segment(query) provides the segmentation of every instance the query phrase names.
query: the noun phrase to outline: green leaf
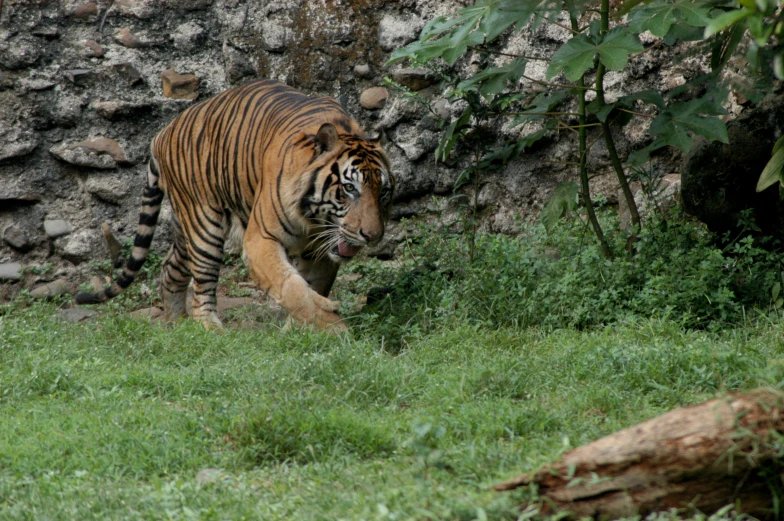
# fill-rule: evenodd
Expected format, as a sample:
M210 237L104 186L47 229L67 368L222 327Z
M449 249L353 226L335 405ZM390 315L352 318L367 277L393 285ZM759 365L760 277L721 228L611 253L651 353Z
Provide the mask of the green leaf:
M541 221L548 233L550 233L557 223L560 218L565 214L572 211L577 207L579 190L577 184L573 182L559 183L542 209L540 216Z
M742 9L737 9L728 11L711 20L709 24L705 28L704 37L707 38L723 30L733 24L753 14L753 11Z
M635 10L631 17L630 29L638 34L647 30L656 36L664 37L669 31L673 24L680 21L688 25L702 27L710 23L710 12L705 2L694 2L690 0L655 0L644 6Z
M631 34L626 27L617 27L605 35L600 43L596 44L584 34L580 34L570 39L553 55L551 63L547 70L547 78L550 79L562 71L569 81L575 81L593 66L594 57L598 54L600 61L610 70L622 70L628 60L629 54L642 51L644 48L635 35Z
M442 139L435 152L436 160L445 161L448 157L458 138L463 129L467 128L473 111L472 107L468 105L459 118L458 118L448 126Z
M757 184L756 191L760 192L780 181L781 175L784 168L784 148L779 146L775 153L774 153L761 174ZM777 141L777 146L780 144Z
M459 90L466 90L475 86L481 83L480 91L483 96L488 99L496 95L503 90L506 86L507 81L514 83L524 74L527 61L525 58L518 58L503 67L488 67L477 74L459 83L456 88Z
M550 112L560 103L570 95L569 90L559 90L549 93L541 93L537 95L523 113L518 115L511 123L512 127L536 120L540 120L546 117L546 113Z
M774 155L780 150L784 147L784 135L782 135L776 142L771 153L773 155Z

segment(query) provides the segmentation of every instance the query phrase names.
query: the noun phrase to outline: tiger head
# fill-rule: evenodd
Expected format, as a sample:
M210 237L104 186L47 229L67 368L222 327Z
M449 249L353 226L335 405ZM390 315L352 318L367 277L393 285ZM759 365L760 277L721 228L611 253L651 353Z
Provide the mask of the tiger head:
M312 249L317 257L326 254L334 263L343 262L355 256L363 246L377 244L384 234L384 223L388 215L395 184L394 179L390 172L390 163L381 146L381 138L367 140L352 134L339 134L333 124L324 123L315 137L318 159L313 163L317 166L313 174L311 186L302 202L305 216L313 222Z

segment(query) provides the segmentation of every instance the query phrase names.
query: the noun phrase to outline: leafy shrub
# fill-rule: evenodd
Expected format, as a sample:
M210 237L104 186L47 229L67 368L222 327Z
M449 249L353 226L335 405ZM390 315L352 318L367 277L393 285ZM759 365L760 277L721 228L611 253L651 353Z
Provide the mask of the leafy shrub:
M732 325L743 321L750 311L770 305L770 289L776 281L780 267L779 255L763 247L759 240L748 237L720 249L705 229L675 212L641 231L634 256L626 255L624 235L617 228L608 236L616 257L614 262L608 261L597 244L590 240L585 226L579 222L562 222L547 235L541 226L525 227L520 238L485 234L478 236L474 262L469 262L467 240L423 228L420 241L412 240L406 266L383 298L365 307L357 324L369 334L386 338L387 345L400 347L405 340L433 330L453 320L462 320L486 328L542 326L550 328L574 327L582 328L618 322L633 316L672 318L685 327L704 328ZM601 216L605 226L611 228L615 220L609 212Z

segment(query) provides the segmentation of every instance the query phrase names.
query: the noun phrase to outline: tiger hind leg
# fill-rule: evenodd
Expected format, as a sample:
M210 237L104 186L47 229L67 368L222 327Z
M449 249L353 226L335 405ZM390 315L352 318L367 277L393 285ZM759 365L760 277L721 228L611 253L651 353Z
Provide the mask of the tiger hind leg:
M217 291L219 275L222 263L224 242L230 226L228 215L218 213L206 208L200 208L196 211L201 214L195 221L200 231L194 236L199 238L197 244L193 237L189 240L188 251L190 259L190 271L193 276L193 308L192 315L194 319L202 323L207 329L222 328L223 326L217 314Z
M164 320L174 321L187 315L186 306L187 289L192 279L189 259L182 246L181 241L176 240L170 249L162 264L161 273L160 293L164 309Z

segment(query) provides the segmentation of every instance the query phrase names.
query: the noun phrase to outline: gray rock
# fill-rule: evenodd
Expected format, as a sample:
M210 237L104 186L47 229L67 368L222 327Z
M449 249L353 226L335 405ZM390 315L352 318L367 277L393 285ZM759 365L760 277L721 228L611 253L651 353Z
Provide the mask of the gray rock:
M84 186L87 192L104 202L112 204L119 204L131 191L131 186L132 180L127 176L120 174L109 174L107 175L92 175L88 176Z
M92 69L69 69L64 71L64 75L75 85L84 85L94 78L94 73Z
M404 68L392 72L391 75L392 80L415 91L421 90L435 83L436 79L431 72L423 68Z
M24 231L16 225L10 225L3 231L3 239L5 243L22 253L25 253L32 249L32 244Z
M232 84L237 83L244 78L255 75L256 72L246 55L240 50L224 42L223 49L223 53L226 75Z
M150 307L137 310L130 313L131 316L135 318L145 318L151 320L157 319L163 315L163 309L156 307Z
M415 40L424 24L421 19L413 16L403 16L387 14L380 21L378 27L378 42L382 50L389 52L405 45Z
M440 119L448 119L451 115L451 113L448 101L444 99L439 99L430 106Z
M89 106L98 113L102 117L110 121L120 121L132 117L148 114L153 110L153 104L144 102L134 102L117 100L111 101L95 101Z
M74 308L72 309L67 309L60 311L57 316L60 319L66 322L72 323L76 323L88 321L92 319L98 315L98 312L90 309Z
M52 298L53 297L64 294L68 294L72 292L72 288L65 279L57 279L57 280L40 285L30 291L30 295L35 298L44 299Z
M7 69L16 70L27 68L33 65L39 60L43 53L42 45L32 36L24 34L9 41L0 41L0 64Z
M205 468L200 470L197 474L195 478L196 482L201 485L210 484L230 479L223 470L215 468Z
M368 78L372 76L372 72L369 64L358 64L354 66L354 73L363 78Z
M289 31L280 22L268 20L261 24L261 45L264 50L275 53L283 53L286 49L289 38Z
M111 67L112 74L115 75L132 86L143 83L143 78L141 74L135 66L129 62L117 63Z
M185 51L190 51L195 49L201 42L204 38L205 34L204 28L200 25L192 21L182 24L177 27L172 35L173 44L175 48Z
M0 144L0 161L25 156L34 151L37 146L37 141L33 140L31 141L8 143L4 143Z
M70 236L60 252L62 257L75 264L79 264L86 261L94 259L98 257L98 252L105 251L100 247L102 241L97 232L91 229L83 229L75 232ZM104 254L99 256L103 258Z
M371 87L371 88L364 90L360 96L360 105L364 108L370 110L375 110L383 108L385 105L389 96L389 93L387 89L382 87Z
M116 168L118 164L128 164L130 163L120 145L115 141L111 139L103 137L97 137L74 143L68 143L55 147L50 148L50 153L61 160L74 165L102 169L112 169Z
M22 265L17 262L5 262L0 264L0 280L5 281L16 281L21 280L22 276Z
M44 220L44 229L47 236L52 239L66 235L71 233L73 230L72 226L67 221L63 220Z

